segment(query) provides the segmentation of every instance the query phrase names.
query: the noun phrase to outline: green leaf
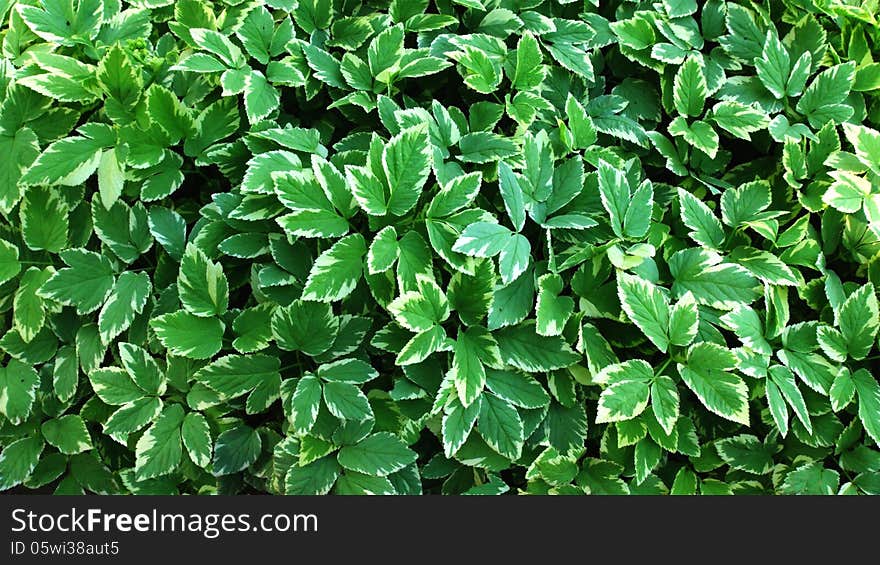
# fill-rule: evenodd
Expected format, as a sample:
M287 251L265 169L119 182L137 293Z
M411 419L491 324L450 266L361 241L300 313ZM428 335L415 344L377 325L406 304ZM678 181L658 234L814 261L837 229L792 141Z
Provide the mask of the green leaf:
M302 50L305 55L309 67L314 71L314 77L328 85L338 88L346 88L346 84L340 69L340 65L339 61L326 51L315 46L302 44Z
M412 337L400 351L396 360L396 364L401 366L413 364L422 362L432 354L439 351L448 351L451 347L443 327L438 325L419 333Z
M368 59L370 71L375 78L381 82L388 83L390 77L404 53L404 26L396 25L387 28L373 38L368 49Z
M280 379L279 369L280 365L278 358L262 354L251 355L227 355L216 360L198 370L193 376L194 380L205 385L219 394L222 399L234 398L251 391L263 383L267 381Z
M26 192L20 208L21 229L26 245L33 250L45 250L57 254L67 246L69 227L68 209L58 192L48 187L30 187Z
M41 432L47 443L58 449L62 454L71 455L92 449L92 441L88 431L81 417L77 415L66 415L61 417L45 421L41 427Z
M765 383L765 396L767 400L769 410L774 422L782 437L787 437L789 427L788 420L788 410L786 402L775 382L769 381Z
M528 267L530 262L531 247L527 238L521 234L513 234L499 254L499 272L503 283L508 284L522 275Z
M499 346L501 357L504 362L526 372L543 372L568 367L581 359L561 337L538 336L533 322L526 322L518 325L498 330L494 334Z
M233 347L240 353L252 353L266 348L272 339L271 320L274 310L271 304L267 304L243 310L233 321L233 330L237 337L232 342Z
M666 376L661 375L654 378L650 390L651 406L656 420L667 434L672 434L679 417L679 395L677 387L674 381L670 378Z
M565 107L568 124L572 137L573 149L584 149L593 145L597 140L597 134L595 126L591 118L577 99L570 94L567 98Z
M201 28L194 28L188 30L191 37L198 47L214 55L230 68L234 68L241 67L245 62L241 50L224 35L213 30Z
M681 188L678 192L682 222L691 229L690 236L694 241L702 246L717 250L721 249L724 243L725 237L724 231L721 223L710 209L693 195Z
M40 382L39 376L34 368L15 359L10 359L0 372L0 413L14 425L19 425L27 419L31 412L36 396L36 391Z
M769 207L771 200L771 193L769 184L763 181L757 181L744 184L739 187L726 190L721 196L721 207L722 219L725 224L732 227L738 227L745 224Z
M40 153L37 136L30 128L22 127L15 132L0 132L0 154L7 156L0 164L0 211L8 215L24 194L23 187L19 182L24 171L30 166Z
M262 441L259 433L248 425L240 425L220 434L217 438L214 449L213 462L213 473L216 477L239 472L247 468L257 460L262 448Z
M781 494L831 495L837 493L839 484L839 474L833 470L825 469L820 461L802 465L787 474L780 490Z
M20 438L6 445L0 455L0 491L7 490L16 486L27 480L37 466L45 444L37 434L29 437Z
M773 467L773 456L775 452L774 446L762 443L755 436L747 434L740 435L716 441L714 445L720 457L732 468L754 474L761 475L770 473Z
M340 237L348 233L349 227L348 221L339 214L325 192L314 178L303 173L295 172L276 172L271 174L275 187L275 192L283 205L294 211L275 220L286 232L294 236L311 238L320 237L325 238Z
M109 405L124 405L139 400L145 396L146 392L135 383L126 371L117 367L107 367L95 370L89 373L89 379L93 390L100 399Z
M110 416L104 424L103 432L113 437L125 438L130 434L140 430L154 421L159 415L164 407L161 399L154 397L146 397L124 404Z
M319 413L323 389L320 380L313 376L307 375L299 380L290 401L290 410L287 417L295 430L300 433L307 433L315 423Z
M855 62L850 61L830 67L817 75L804 91L797 104L796 109L800 114L807 115L815 113L820 107L839 103L845 100L849 93L855 77Z
M510 403L496 396L488 394L482 397L480 412L477 424L477 428L481 436L492 449L511 460L517 460L521 456L524 440L524 430L522 421L517 411Z
M653 186L651 182L646 180L639 185L637 189L633 192L627 208L626 214L624 218L624 234L627 238L637 240L643 238L647 233L650 227L653 208Z
M698 3L694 0L662 0L667 14L670 18L678 18L694 14L698 8Z
M873 285L869 282L851 294L840 308L839 313L840 330L847 347L847 351L851 357L858 360L866 357L871 350L880 325L880 311Z
M471 163L485 163L514 156L519 152L517 144L511 139L489 132L480 131L467 134L462 136L458 143L460 151L459 160Z
M345 171L347 183L351 188L353 196L361 209L369 215L378 216L385 216L388 211L388 205L386 191L381 180L375 176L370 168L350 165L345 165Z
M353 384L363 384L376 378L380 375L374 368L364 361L357 359L343 359L330 363L324 364L318 367L317 371L317 375L321 378L329 382L343 382Z
M367 255L367 265L368 273L372 275L384 272L391 268L398 258L400 251L397 238L397 232L393 226L387 226L376 234L369 248Z
M766 113L755 107L732 101L723 101L715 105L712 109L712 120L721 128L737 138L748 140L751 133L761 131L769 125L769 119Z
M550 397L539 382L527 374L509 371L501 371L489 368L486 372L486 386L495 395L518 407L526 409L538 409L549 405Z
M568 71L576 74L591 82L595 79L595 74L590 54L583 45L577 45L562 41L549 44L547 44L547 49L555 61Z
M153 318L150 323L159 340L168 350L171 354L194 359L208 359L221 350L224 324L217 318L204 318L195 316L190 313L181 310Z
M190 459L200 467L205 468L211 462L212 456L212 441L209 427L207 421L203 415L197 412L190 412L184 418L181 429L181 438L184 446Z
M670 495L692 495L697 494L697 477L695 473L686 467L682 467L676 475L670 490Z
M608 213L614 233L619 237L623 237L623 226L624 218L628 209L631 195L628 181L621 171L604 161L600 161L598 167L598 184L603 205Z
M166 379L155 360L142 348L130 343L119 343L119 356L126 371L135 383L139 387L148 393L161 396L166 391Z
M169 209L156 206L152 206L149 212L149 226L150 232L174 260L180 260L184 253L186 245L186 224L180 215Z
M609 385L603 390L600 396L596 414L596 424L623 421L634 418L643 412L647 406L650 392L649 383L653 376L653 368L642 360L633 360L605 367L597 378L601 382L605 382Z
M865 369L860 369L851 375L858 397L858 416L868 435L880 446L880 386L874 376Z
M798 278L790 267L773 254L765 251L759 251L752 248L741 247L734 250L730 256L735 262L744 267L767 285L798 286L800 283Z
M287 472L285 478L285 493L292 495L316 495L327 494L336 482L341 470L335 457L324 457L304 466L293 466Z
M346 469L374 476L384 477L402 469L417 460L417 454L406 446L404 442L396 435L386 432L379 432L371 435L355 445L341 447L337 457L339 464Z
M228 295L229 291L227 279L220 264L211 261L204 252L193 244L188 244L182 258L177 280L178 291L182 305L191 314L202 317L209 317L225 313L228 307Z
M826 396L836 374L836 368L820 355L813 353L806 353L798 351L783 349L775 353L780 360L806 384L812 389Z
M21 177L20 182L26 185L60 185L74 186L83 182L96 171L100 160L100 151L106 147L102 140L76 136L56 141L49 145L31 165Z
M308 355L315 356L319 355L330 349L336 339L339 328L339 318L333 315L331 305L298 300L285 307L279 308L273 313L271 321L272 334L280 348L289 351L302 351Z
M852 214L857 212L861 209L866 197L870 194L871 188L867 180L846 171L831 171L830 175L835 179L822 196L822 202L841 212Z
M62 402L66 402L76 394L79 378L79 362L76 356L75 348L72 346L67 346L59 349L56 355L55 362L53 368L53 379L52 387L56 395Z
M19 287L13 300L13 327L17 330L23 341L30 342L38 335L46 320L47 302L36 294L38 290L52 274L52 269L39 269L31 266L22 276L19 282Z
M367 252L366 243L362 235L358 234L353 234L339 240L330 248L317 257L310 271L303 292L302 299L308 301L331 302L343 299L352 292L360 279L363 271L363 259Z
M372 417L373 413L366 396L354 385L341 382L328 382L323 384L323 396L327 407L332 414L338 418L345 420L363 421Z
M482 403L479 398L477 400L466 407L457 402L453 402L451 407L443 416L441 429L444 452L447 457L452 457L467 441L480 413Z
M117 153L114 149L108 149L101 153L100 159L97 171L99 194L103 206L107 209L111 208L121 196L124 187L125 177L124 163L120 163Z
M147 104L151 120L158 125L161 130L167 134L171 143L175 144L185 137L192 134L194 125L189 111L181 102L173 92L158 84L152 84L147 91Z
M837 412L844 408L854 399L855 393L855 384L849 371L841 371L835 378L829 390L829 396L833 410Z
M388 211L400 217L410 211L418 201L431 169L430 141L427 126L417 126L403 130L392 138L385 146L382 153L382 167L388 182L389 192Z
M19 261L19 252L16 246L3 239L0 239L0 285L14 278L21 271L21 265Z
M280 94L269 82L261 72L252 70L247 76L245 83L245 108L249 122L253 124L265 119L279 107L280 103Z
M414 332L419 332L427 330L445 321L451 315L446 295L432 279L422 276L417 276L418 291L405 292L386 306L389 312L398 324Z
M317 459L325 456L333 452L337 448L332 443L320 438L313 436L307 435L300 438L299 445L298 462L301 466L306 465Z
M684 118L679 116L672 121L669 126L669 133L675 136L682 136L688 144L700 150L704 153L711 159L715 159L719 146L719 136L712 126L706 122L699 119L688 125Z
M618 271L617 278L619 298L623 309L629 318L651 341L661 352L666 352L670 341L669 335L670 315L668 300L659 288L641 278Z
M450 54L455 56L461 65L466 71L464 75L464 83L472 89L481 94L490 94L495 92L502 79L501 67L485 52L470 45L464 44L461 51L457 51Z
M574 311L574 302L572 298L567 296L559 296L565 285L563 279L558 275L548 274L541 277L538 282L539 290L536 308L536 327L537 333L543 336L550 336L561 335L569 319Z
M748 405L748 389L744 381L738 376L729 372L735 365L735 358L725 349L711 343L700 343L691 348L688 355L687 364L678 364L678 371L685 383L708 410L726 419L746 425L749 423Z
M537 39L531 33L527 32L521 36L517 45L515 73L511 80L514 88L518 90L530 90L536 88L543 82L546 70L542 63L543 59Z
M805 51L795 62L792 68L786 88L786 92L788 96L801 96L812 69L812 56L809 51Z
M702 64L698 57L690 56L677 71L674 79L673 96L675 107L679 114L686 116L699 117L702 113L708 92Z
M385 477L372 476L354 472L347 472L339 477L336 483L336 488L334 492L341 495L392 495L397 493L393 485L389 479Z
M228 98L221 98L203 110L196 120L196 126L197 134L186 139L184 147L185 153L190 156L197 156L215 142L221 140L235 132L239 125L239 114L234 99Z
M690 345L695 338L697 334L699 326L699 311L696 302L691 293L686 292L676 304L670 309L669 326L669 339L671 344L684 347Z
M600 159L598 167L598 176L600 196L604 207L609 215L612 228L617 236L621 238L639 239L645 236L649 228L653 204L653 188L650 182L644 182L632 193L628 179L621 171L605 161Z
M482 176L479 172L473 172L464 175L455 177L440 189L431 201L427 210L427 216L431 218L437 218L449 216L469 205L480 191ZM499 163L499 172L501 167L503 163Z
M794 376L788 368L776 365L771 367L768 373L772 381L776 386L782 396L788 404L794 411L797 417L809 433L813 434L813 427L805 400L795 381Z
M843 127L848 141L852 144L855 154L859 161L876 174L880 174L880 136L880 132L874 129L847 123Z
M136 316L142 312L148 301L152 288L149 276L144 273L134 273L126 270L117 279L113 288L99 314L98 325L102 343L108 344L124 331L130 327Z
M525 223L525 207L523 193L518 180L513 172L505 162L501 161L498 166L499 187L507 214L513 224L514 228L517 232L521 231Z
M722 257L708 250L694 248L681 250L669 258L669 267L674 279L672 287L673 295L680 297L690 291L698 303L722 309L732 309L738 304L748 304L757 299L759 295L756 289L759 285L757 280L744 268L733 264L724 262Z
M637 485L643 483L651 472L658 464L662 455L662 448L651 439L646 437L642 439L636 444L634 452L634 459L636 474L635 480Z
M184 412L180 405L174 404L166 407L162 413L137 442L135 471L139 481L170 474L179 466L182 457L181 436L181 426L184 419Z
M499 224L490 222L477 222L467 226L453 246L454 251L475 257L493 257L502 252L511 240L514 234L507 228Z
M467 408L480 396L486 383L486 373L484 362L492 364L499 356L498 346L491 334L478 327L474 327L460 332L453 347L453 356L449 374L455 387L459 399L463 407Z
M787 50L773 31L768 31L760 57L756 57L754 62L758 78L776 99L783 99L786 95L788 82L791 70L790 58Z
M101 306L113 289L114 281L112 264L105 256L83 249L66 249L59 254L67 267L57 271L39 290L39 295L76 308L78 313L85 314L95 311Z
M467 325L475 325L481 323L489 312L496 280L492 264L488 261L477 262L473 276L460 273L454 274L448 288L448 297L451 309L455 311L461 321ZM533 284L530 277L520 277L509 286L514 287L521 283L524 285ZM523 302L531 301L531 297L523 295ZM525 308L531 308L526 303Z

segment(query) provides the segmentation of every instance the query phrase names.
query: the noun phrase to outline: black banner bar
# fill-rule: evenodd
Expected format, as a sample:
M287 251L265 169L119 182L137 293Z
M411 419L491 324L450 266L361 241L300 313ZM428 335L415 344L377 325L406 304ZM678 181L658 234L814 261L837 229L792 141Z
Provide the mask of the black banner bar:
M281 497L259 496L217 497L125 497L0 495L0 563L164 563L190 562L256 564L318 559L333 564L349 557L367 563L498 563L505 559L514 564L536 559L540 563L570 555L585 563L592 557L616 557L616 563L634 563L638 557L675 562L679 557L701 557L704 562L740 555L761 564L774 554L789 561L800 553L814 561L824 557L839 559L875 544L877 503L869 497L760 498L756 497L494 497Z

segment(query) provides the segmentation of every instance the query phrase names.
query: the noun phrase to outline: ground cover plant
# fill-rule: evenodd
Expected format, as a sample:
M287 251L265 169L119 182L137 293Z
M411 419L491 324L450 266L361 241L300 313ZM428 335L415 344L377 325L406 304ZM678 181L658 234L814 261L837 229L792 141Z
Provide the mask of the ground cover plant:
M875 494L880 492L880 386L876 377L880 259L880 27L877 0L662 1L464 0L0 0L0 320L0 490L67 493L480 494Z

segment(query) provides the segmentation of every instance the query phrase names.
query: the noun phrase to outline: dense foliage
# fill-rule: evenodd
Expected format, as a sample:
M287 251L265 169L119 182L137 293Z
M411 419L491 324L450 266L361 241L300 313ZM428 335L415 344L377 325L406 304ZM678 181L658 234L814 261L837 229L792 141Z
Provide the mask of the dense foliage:
M878 0L659 1L471 0L0 0L0 312L0 487L67 493L735 493L879 493L880 387L876 375L880 254L880 61Z

